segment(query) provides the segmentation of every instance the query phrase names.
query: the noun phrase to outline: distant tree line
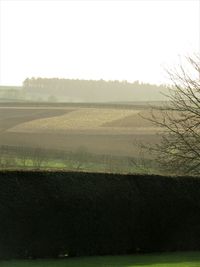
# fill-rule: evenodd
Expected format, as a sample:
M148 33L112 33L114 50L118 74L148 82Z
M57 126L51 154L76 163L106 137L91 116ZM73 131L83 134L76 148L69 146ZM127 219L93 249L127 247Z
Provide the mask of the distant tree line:
M23 87L27 88L48 89L52 89L50 88L57 89L78 88L90 88L101 89L105 87L108 88L118 88L116 87L125 88L130 88L134 89L139 87L152 89L156 87L162 88L162 87L166 88L166 85L159 85L147 83L145 83L138 81L138 80L131 83L125 80L123 81L115 80L111 80L107 81L102 79L98 80L91 80L75 79L53 78L42 78L38 77L38 78L33 77L31 78L26 78L23 83Z
M115 80L111 81L99 80L88 80L74 79L52 78L37 78L34 77L30 78L26 78L23 84L23 88L28 92L34 94L39 94L42 96L46 94L50 96L64 96L68 97L68 100L85 101L93 102L96 101L124 101L145 100L145 97L152 100L156 97L151 95L153 93L157 93L157 97L163 98L163 96L159 96L159 92L165 92L168 86L164 85L158 85L146 83L141 82L137 81L131 83L126 81L121 81Z
M112 80L114 81L96 80L66 79L58 78L37 78L33 77L31 78L26 78L23 83L23 87L9 86L0 86L0 101L21 101L52 102L100 102L110 102L145 101L161 101L166 100L164 96L168 91L167 85L158 85L140 82L139 81L129 82L125 80L124 81Z

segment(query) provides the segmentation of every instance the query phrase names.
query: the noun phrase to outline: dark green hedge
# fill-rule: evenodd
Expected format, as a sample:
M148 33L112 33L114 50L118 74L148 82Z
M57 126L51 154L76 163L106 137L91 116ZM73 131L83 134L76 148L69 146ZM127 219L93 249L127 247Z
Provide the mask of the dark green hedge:
M57 257L64 254L71 256L115 254L142 252L181 250L200 250L200 178L182 177L176 178L156 176L123 175L111 174L67 172L31 172L9 171L0 173L0 258L30 258Z

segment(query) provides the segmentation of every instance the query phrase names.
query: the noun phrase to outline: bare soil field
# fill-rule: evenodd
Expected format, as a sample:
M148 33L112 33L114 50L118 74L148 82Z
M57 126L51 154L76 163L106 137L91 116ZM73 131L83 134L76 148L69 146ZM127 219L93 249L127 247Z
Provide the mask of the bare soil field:
M126 108L124 106L116 108L112 106L81 106L77 105L60 107L55 107L51 105L43 107L24 106L20 107L19 104L17 107L13 106L5 107L0 105L0 145L7 145L37 147L64 150L75 150L83 146L87 151L99 154L128 155L135 156L140 152L140 148L138 147L138 143L154 143L158 141L157 133L159 129L154 126L148 120L144 120L140 115L144 116L148 115L148 108L139 109L135 106Z
M136 156L140 153L140 149L138 145L140 142L147 144L154 143L158 141L158 136L150 134L136 135L105 135L83 134L49 134L27 133L0 133L0 145L22 146L33 147L39 147L49 149L56 149L61 150L72 151L76 150L80 148L85 148L89 152L100 154L120 155L129 156Z
M138 112L116 120L114 120L110 122L105 123L101 126L108 127L112 127L129 128L134 128L138 127L143 128L151 128L153 127L152 122L151 122L143 118L148 118L149 116L149 110L147 109L145 110L138 110Z
M27 122L33 120L49 117L52 117L64 114L71 111L70 108L67 112L67 110L50 109L32 108L14 108L10 107L6 108L2 108L0 105L0 132L7 130L21 123Z

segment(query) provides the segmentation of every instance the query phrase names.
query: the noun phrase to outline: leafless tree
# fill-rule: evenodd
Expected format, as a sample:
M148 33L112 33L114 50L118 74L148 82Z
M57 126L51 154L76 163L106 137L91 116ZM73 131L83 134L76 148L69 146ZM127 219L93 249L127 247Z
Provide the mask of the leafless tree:
M173 85L169 89L168 100L165 106L156 108L152 108L151 116L148 119L161 129L161 141L154 146L150 148L152 152L156 153L157 159L160 163L162 167L174 173L183 174L200 174L200 55L195 55L191 57L186 57L186 65L182 63L179 65L178 69L167 71Z

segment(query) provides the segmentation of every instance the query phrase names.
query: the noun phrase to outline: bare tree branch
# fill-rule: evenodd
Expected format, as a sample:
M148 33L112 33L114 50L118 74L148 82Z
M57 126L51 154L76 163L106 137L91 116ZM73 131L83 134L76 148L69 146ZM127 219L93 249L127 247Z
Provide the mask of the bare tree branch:
M162 134L161 142L150 148L150 150L157 155L157 160L160 162L161 166L169 170L174 173L183 174L200 174L200 55L196 55L193 57L187 57L187 62L192 74L187 70L185 66L181 64L178 70L172 71L174 70L167 71L170 78L173 83L173 87L169 88L169 93L167 96L169 101L165 107L160 107L152 108L151 115L147 119L162 129Z

